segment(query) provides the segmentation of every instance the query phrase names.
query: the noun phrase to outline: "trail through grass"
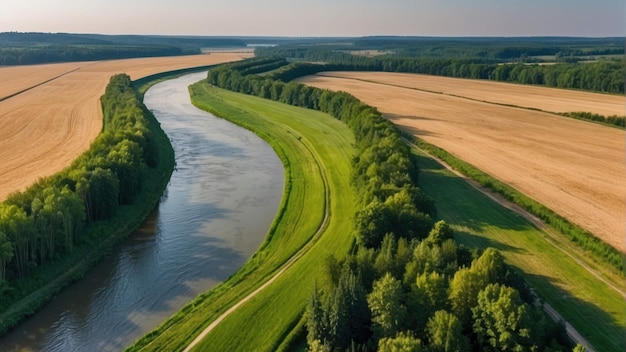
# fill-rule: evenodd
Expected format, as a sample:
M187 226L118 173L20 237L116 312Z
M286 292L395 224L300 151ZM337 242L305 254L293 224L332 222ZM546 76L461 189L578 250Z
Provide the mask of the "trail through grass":
M218 89L204 84L195 84L191 89L193 100L196 105L253 131L270 143L282 160L286 170L285 192L279 212L266 240L250 261L237 273L224 283L191 303L156 330L137 342L130 350L180 350L186 347L201 331L226 310L265 282L300 249L308 243L321 225L328 200L330 217L326 229L308 252L273 283L248 302L244 304L209 333L196 350L245 351L275 351L279 345L298 325L316 280L320 278L324 259L329 255L345 256L352 243L353 218L356 210L356 195L350 183L350 161L355 152L353 135L346 125L325 114ZM326 179L328 192L325 191L324 178Z
M524 218L493 201L418 149L413 149L414 154L418 155L421 172L420 177L420 185L424 192L434 198L438 209L438 216L453 226L457 233L456 239L467 246L483 248L494 247L501 251L507 262L519 270L543 300L551 305L584 336L599 351L622 351L625 344L626 328L626 307L623 297L587 271L547 240L543 232L535 227Z

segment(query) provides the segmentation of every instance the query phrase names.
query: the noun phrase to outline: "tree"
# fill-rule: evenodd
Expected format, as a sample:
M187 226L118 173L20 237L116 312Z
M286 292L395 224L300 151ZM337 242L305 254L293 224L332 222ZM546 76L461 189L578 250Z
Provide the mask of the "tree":
M503 282L506 276L506 268L503 257L499 251L491 247L490 247L485 250L481 256L472 263L472 269L476 272L484 276L488 283Z
M450 282L449 297L452 312L460 319L464 326L470 326L472 315L471 309L477 304L477 298L478 294L487 284L483 276L478 274L469 268L463 268L456 272L453 278Z
M374 247L378 247L382 241L385 234L388 233L389 226L388 211L384 204L375 199L362 210L356 214L356 219L357 237L361 245L371 248Z
M430 245L441 245L444 241L449 240L454 240L454 232L450 226L443 220L439 220L441 221L436 222L427 237L426 242Z
M478 294L478 303L472 310L474 321L473 327L480 345L486 350L500 351L509 350L523 350L531 348L532 339L531 322L528 305L522 302L517 291L509 287L498 284L490 284Z
M28 217L25 211L17 206L0 203L0 231L6 234L9 240L13 245L14 250L13 261L18 276L21 277L28 273L28 264L32 255L31 247L34 235L32 218Z
M383 338L379 340L378 347L378 352L419 352L424 350L422 347L420 340L406 333L400 333L392 338Z
M328 340L329 334L328 329L328 325L319 295L317 287L316 286L312 295L306 312L307 340L309 346L318 346L324 344L324 342ZM319 348L315 349L319 351Z
M6 280L6 264L12 259L13 255L13 245L8 238L4 232L0 231L0 282Z
M406 316L405 297L400 281L394 278L391 274L388 273L379 280L375 281L372 292L368 295L367 300L372 316L372 320L375 337L379 338L395 336L405 328Z
M469 340L462 333L462 324L456 316L444 310L440 310L435 312L433 316L428 321L426 329L432 350L446 352L461 352L469 350Z

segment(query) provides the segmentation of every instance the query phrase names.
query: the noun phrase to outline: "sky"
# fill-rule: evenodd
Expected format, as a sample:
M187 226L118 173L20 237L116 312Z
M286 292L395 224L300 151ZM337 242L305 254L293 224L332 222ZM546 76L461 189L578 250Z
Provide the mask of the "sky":
M391 35L428 36L583 36L587 37L626 36L626 0L376 0L291 0L231 0L225 1L205 0L4 0L0 10L0 31L89 33L230 36L280 36L303 37Z

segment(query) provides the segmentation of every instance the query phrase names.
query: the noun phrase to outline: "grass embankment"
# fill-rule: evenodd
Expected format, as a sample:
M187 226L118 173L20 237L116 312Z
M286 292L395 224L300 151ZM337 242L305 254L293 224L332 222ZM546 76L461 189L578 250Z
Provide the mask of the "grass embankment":
M353 135L346 125L326 114L223 90L202 83L191 86L192 100L197 106L253 131L272 145L285 166L285 190L278 214L264 242L256 253L239 271L218 287L200 296L155 330L130 347L131 351L179 350L185 348L201 331L230 307L265 282L296 253L310 242L323 222L327 210L330 216L323 232L316 237L306 254L272 284L225 319L202 341L196 350L247 351L275 351L286 337L301 328L300 321L315 281L320 278L323 259L329 255L342 256L347 254L352 244L353 219L356 211L356 194L350 184L351 160L355 152Z
M425 193L434 198L438 209L438 216L454 227L456 234L456 239L467 246L483 248L494 247L503 254L507 262L518 269L543 300L551 305L600 351L622 351L626 334L626 314L623 297L590 273L556 247L553 243L545 238L545 233L534 226L524 218L500 205L486 196L418 149L413 149L414 154L418 155L420 168L420 184Z

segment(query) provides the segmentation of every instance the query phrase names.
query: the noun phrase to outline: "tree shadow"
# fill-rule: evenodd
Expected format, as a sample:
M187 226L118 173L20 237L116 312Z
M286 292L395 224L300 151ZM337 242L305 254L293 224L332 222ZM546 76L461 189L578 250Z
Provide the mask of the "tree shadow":
M402 130L407 133L417 137L428 136L434 136L439 134L419 128L419 121L442 121L436 118L423 116L413 115L404 115L389 113L385 113L384 117L393 122ZM398 123L400 119L408 119L412 121L416 121L416 123L410 125L402 123Z
M557 278L534 274L526 272L523 267L516 267L535 291L541 300L551 306L563 319L569 323L593 346L596 351L622 351L626 343L626 329L624 325L625 321L620 321L599 307L596 303L573 296L563 288L563 282ZM618 315L626 309L626 301L620 306L616 306L611 313Z

